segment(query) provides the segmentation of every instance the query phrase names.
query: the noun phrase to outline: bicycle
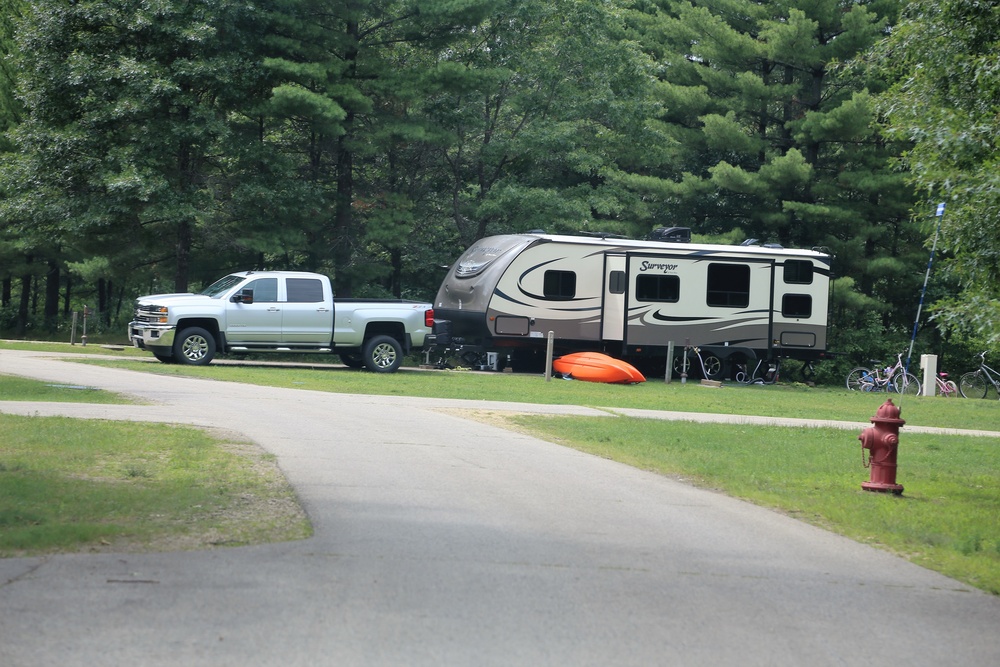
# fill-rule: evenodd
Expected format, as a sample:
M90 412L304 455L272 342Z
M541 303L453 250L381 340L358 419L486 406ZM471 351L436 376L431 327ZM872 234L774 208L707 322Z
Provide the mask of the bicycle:
M849 372L846 378L846 385L849 390L872 392L893 391L901 394L912 395L921 395L921 385L916 376L906 371L900 353L897 357L897 363L891 366L882 367L883 362L876 360L870 360L875 365L874 369L866 367L856 367Z
M946 398L958 396L959 391L958 386L954 381L948 380L948 373L943 372L939 372L935 380L938 393Z
M961 395L966 398L985 398L989 389L987 382L1000 394L1000 372L988 366L985 362L985 351L977 355L980 359L980 365L978 369L964 374L960 377L959 387Z

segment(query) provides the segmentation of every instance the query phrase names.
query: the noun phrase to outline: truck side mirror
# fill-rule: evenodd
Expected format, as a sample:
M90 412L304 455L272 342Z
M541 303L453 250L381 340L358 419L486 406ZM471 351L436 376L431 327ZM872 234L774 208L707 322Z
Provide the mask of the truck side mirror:
M231 297L231 302L237 303L252 304L254 301L254 289L244 289L238 294L236 294Z

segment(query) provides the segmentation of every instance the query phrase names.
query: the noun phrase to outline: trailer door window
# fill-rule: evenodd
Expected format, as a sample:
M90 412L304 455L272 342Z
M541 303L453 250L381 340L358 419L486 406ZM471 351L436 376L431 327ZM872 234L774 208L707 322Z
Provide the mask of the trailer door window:
M543 295L546 299L559 300L570 300L575 297L576 283L576 276L575 272L567 271L549 270L544 272L543 287Z
M786 284L812 284L813 280L813 262L802 260L786 260L784 264L783 279Z
M679 277L675 275L638 275L636 281L636 298L641 301L675 303L679 301Z
M811 318L812 297L808 295L792 294L785 294L782 298L782 317L792 319L796 318L803 319Z
M610 272L609 277L609 282L608 291L612 294L624 294L626 290L626 275L624 271L615 270Z
M746 308L749 304L750 280L750 266L742 264L724 264L718 263L708 265L707 278L707 305L717 307Z

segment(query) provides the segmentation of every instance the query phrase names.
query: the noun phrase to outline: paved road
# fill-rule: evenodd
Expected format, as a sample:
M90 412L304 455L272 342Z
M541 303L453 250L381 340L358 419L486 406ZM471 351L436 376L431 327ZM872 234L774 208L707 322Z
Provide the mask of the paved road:
M145 407L0 404L0 411L185 422L240 430L275 455L315 525L315 537L291 543L188 553L94 554L0 560L0 666L91 665L309 665L866 665L1000 665L1000 599L866 546L715 493L443 412L444 407L513 407L499 403L340 395L164 377L52 360L33 353L0 351L0 372L127 392L150 401ZM595 414L589 409L548 406L537 410Z

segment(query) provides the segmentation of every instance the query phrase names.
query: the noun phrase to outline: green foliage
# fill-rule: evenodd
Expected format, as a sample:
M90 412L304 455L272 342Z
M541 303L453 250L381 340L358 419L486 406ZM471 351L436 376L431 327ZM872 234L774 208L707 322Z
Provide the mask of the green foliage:
M930 207L940 201L949 203L941 228L941 244L946 256L943 266L961 286L961 294L939 300L934 309L937 322L948 331L984 339L990 347L1000 344L1000 315L994 303L1000 295L1000 185L997 160L1000 131L1000 77L995 56L1000 45L1000 6L969 0L947 0L940 2L917 0L910 2L892 36L876 49L878 67L897 74L898 82L879 99L891 133L907 140L913 145L903 158L917 189Z
M9 154L0 143L0 280L6 280L0 317L20 330L48 328L86 300L109 326L133 295L205 284L230 269L275 268L317 270L332 276L339 296L382 294L431 299L446 267L471 243L485 235L539 229L556 232L598 231L641 237L654 227L686 226L699 236L739 243L747 236L788 246L825 248L835 256L834 344L875 323L894 348L912 322L925 266L929 228L903 167L912 169L927 197L948 185L951 198L937 265L949 271L931 284L934 321L921 323L921 344L944 345L949 336L996 339L992 309L982 306L971 320L963 303L990 304L1000 280L993 207L995 99L991 63L996 13L969 1L914 2L897 30L898 0L845 4L840 0L694 3L683 0L446 0L370 2L307 0L100 1L16 0L0 13L0 97L0 126L9 127ZM844 66L885 41L879 67ZM885 116L896 130L888 134L878 121ZM960 24L949 44L948 22Z
M872 73L862 75L839 64L861 56L881 38L897 12L893 2L844 5L839 1L694 3L668 0L635 4L628 17L633 36L659 65L657 95L663 101L658 120L667 161L645 164L645 181L631 180L630 185L644 188L660 206L650 205L656 224L690 226L697 232L712 233L741 229L752 237L789 246L826 248L837 257L833 269L841 279L840 291L857 290L858 300L841 299L834 321L835 328L849 327L849 319L861 313L850 310L877 304L887 326L905 323L916 302L916 278L924 238L911 222L912 194L893 162L904 147L887 141L876 126L871 91L886 87L883 79ZM653 176L670 183L656 187Z

